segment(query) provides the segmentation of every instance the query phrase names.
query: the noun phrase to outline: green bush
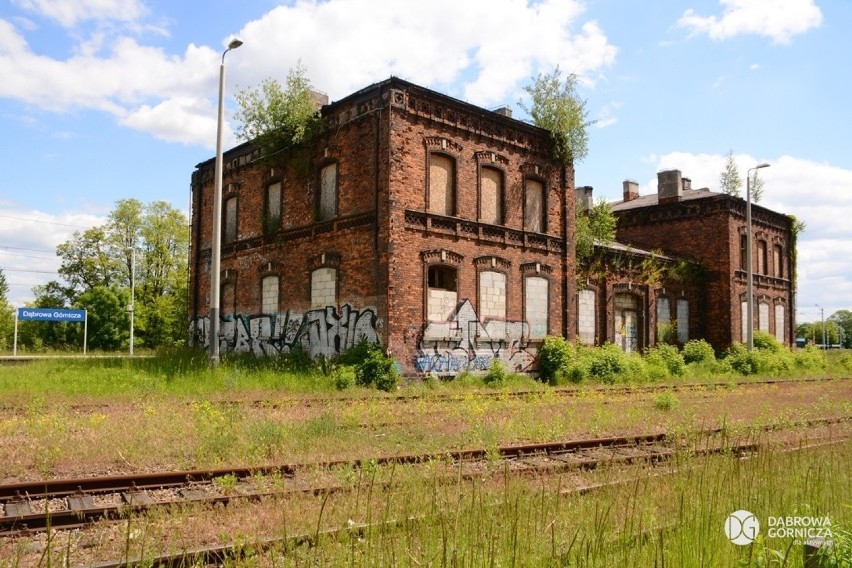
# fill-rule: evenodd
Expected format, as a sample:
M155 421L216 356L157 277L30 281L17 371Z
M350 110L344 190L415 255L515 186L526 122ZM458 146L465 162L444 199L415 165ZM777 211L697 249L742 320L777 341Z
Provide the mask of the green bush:
M701 339L699 340L691 340L686 343L683 348L682 355L685 363L699 363L707 361L711 361L715 359L715 353L712 345L705 340Z
M653 405L655 409L667 411L672 410L678 406L679 401L675 395L670 391L667 391L656 396L653 401Z
M822 370L826 368L827 364L825 352L814 344L810 344L802 348L797 350L793 356L794 364L797 369L806 371L811 370ZM845 354L840 360L841 366L846 368L852 370L852 356ZM848 358L849 366L844 363L844 358Z
M374 387L380 390L389 392L396 389L400 381L400 377L393 358L385 355L380 346L376 344L369 344L373 346L368 349L368 353L363 361L355 365L355 383L361 386Z
M759 365L755 351L749 351L742 343L735 343L726 351L725 360L729 363L732 370L740 374L745 376L757 374L759 370Z
M555 385L561 382L571 365L572 353L572 347L564 338L556 336L546 336L538 352L539 363L538 361L539 380Z
M590 360L588 368L589 376L607 384L612 384L625 375L628 370L627 356L616 345L608 343L594 350Z
M846 371L852 371L852 353L844 353L838 358L837 363L840 368Z
M772 335L766 332L757 330L753 333L753 344L755 349L777 353L784 351L785 347Z
M350 365L354 366L362 363L368 359L371 354L377 350L382 350L378 344L362 340L352 347L346 350L336 357L336 362L341 365Z
M355 368L350 365L340 365L335 368L332 373L336 390L344 390L355 385Z
M664 367L669 376L680 377L686 373L686 364L684 358L675 346L666 344L660 344L655 347L648 350L646 357L646 362L651 365L655 364Z
M508 373L503 363L499 359L495 358L490 363L488 372L483 377L483 382L489 386L499 386L505 383L508 376Z

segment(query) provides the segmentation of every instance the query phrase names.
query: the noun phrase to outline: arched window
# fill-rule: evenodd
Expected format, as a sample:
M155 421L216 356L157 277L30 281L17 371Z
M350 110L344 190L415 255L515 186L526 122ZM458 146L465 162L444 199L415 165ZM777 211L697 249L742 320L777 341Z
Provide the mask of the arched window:
M758 326L760 331L767 333L769 333L769 312L770 314L769 304L765 302L760 302L758 306Z
M263 314L274 314L279 312L279 280L278 276L271 275L263 278L261 282L261 309Z
M671 323L671 314L670 301L668 297L657 297L657 342L661 343L666 339L665 335Z
M311 307L316 308L337 305L337 268L322 267L315 270L311 273Z
M455 160L447 155L432 152L429 156L429 172L428 211L437 214L451 216L455 214Z
M458 303L458 274L456 268L443 265L433 265L428 267L427 316L429 322L446 322L452 315Z
M549 282L547 278L536 276L529 276L525 278L524 293L524 300L525 318L526 322L529 327L529 335L530 339L542 339L548 334L549 322L548 316L549 296Z
M542 182L534 179L525 179L524 202L524 231L544 233L546 229L546 224L545 220L546 208L544 186Z
M773 261L774 273L775 277L780 278L784 278L784 259L783 250L781 245L773 245Z
M758 254L758 261L757 274L769 275L768 267L767 248L767 242L762 240L757 242Z
M677 300L676 311L677 309L677 340L681 343L686 343L689 339L689 300L681 298Z
M229 281L222 284L220 302L220 317L225 318L233 316L235 312L236 298L235 291L236 293L235 284L233 281Z
M499 319L505 319L506 315L506 277L504 273L493 271L483 271L479 273L479 318L482 320L494 318Z
M777 340L783 344L786 344L786 335L785 331L786 327L785 316L785 306L782 304L775 304L775 336Z
M281 214L281 182L276 182L266 187L264 203L264 223L263 230L265 234L270 234L280 230Z
M594 345L596 334L596 292L593 290L585 289L578 292L578 333L580 341L587 345Z
M504 187L503 174L499 169L488 167L482 167L480 170L480 220L485 223L494 224L503 224L503 201Z
M317 219L321 221L331 219L337 216L338 210L338 166L336 162L323 166L320 172L320 189L318 197L317 210Z
M639 341L639 302L636 295L628 293L617 293L614 300L615 306L614 318L615 336L615 344L619 346L624 352L629 353L634 351L640 348Z
M222 242L227 244L233 242L237 239L237 197L231 197L225 200L224 209L224 229L222 235Z

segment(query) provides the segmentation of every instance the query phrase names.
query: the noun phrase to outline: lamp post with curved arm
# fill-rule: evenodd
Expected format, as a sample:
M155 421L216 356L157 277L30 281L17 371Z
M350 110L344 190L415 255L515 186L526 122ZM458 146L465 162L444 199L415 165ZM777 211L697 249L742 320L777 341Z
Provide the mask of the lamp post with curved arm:
M244 43L239 39L234 37L229 43L227 48L222 54L219 77L217 132L213 206L210 281L210 304L209 353L210 363L215 366L219 364L220 285L221 245L221 211L223 167L222 136L224 117L224 100L225 55L230 51L239 47Z
M747 347L749 351L753 350L753 281L752 246L752 227L751 204L751 171L771 166L767 163L761 163L754 167L747 170L746 222L746 233L747 237L746 248L747 282Z

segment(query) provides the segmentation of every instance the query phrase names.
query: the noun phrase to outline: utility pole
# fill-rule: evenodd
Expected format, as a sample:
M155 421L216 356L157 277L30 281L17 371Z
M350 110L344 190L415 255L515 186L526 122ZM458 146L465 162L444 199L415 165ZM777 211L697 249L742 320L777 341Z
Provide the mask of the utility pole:
M815 303L815 306L819 309L821 314L822 332L822 346L823 350L827 350L826 343L826 329L824 315L824 309Z

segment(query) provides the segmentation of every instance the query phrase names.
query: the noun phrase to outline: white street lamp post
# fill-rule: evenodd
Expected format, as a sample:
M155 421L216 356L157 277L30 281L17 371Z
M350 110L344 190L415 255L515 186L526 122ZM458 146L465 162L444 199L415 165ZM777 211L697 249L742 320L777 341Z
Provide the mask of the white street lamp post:
M220 66L219 82L217 130L213 207L210 280L210 323L209 336L210 350L209 355L211 364L215 366L219 364L220 280L221 248L221 214L222 186L223 178L222 133L224 118L224 100L225 56L228 51L240 47L243 43L239 38L233 38L223 53Z
M752 230L751 207L751 190L750 185L751 175L751 171L771 166L767 163L761 163L754 167L747 170L746 229L747 240L746 245L747 285L747 313L746 318L747 324L746 328L747 332L747 347L749 351L753 350L753 314L753 272L752 249Z

